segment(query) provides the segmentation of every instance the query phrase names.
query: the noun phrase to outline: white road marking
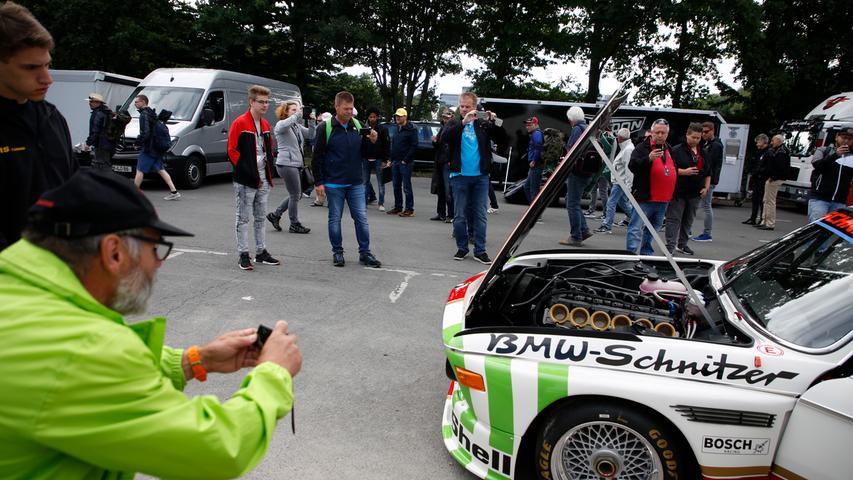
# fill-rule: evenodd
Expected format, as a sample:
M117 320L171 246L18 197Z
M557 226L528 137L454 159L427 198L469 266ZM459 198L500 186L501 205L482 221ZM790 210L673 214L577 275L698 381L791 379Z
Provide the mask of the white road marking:
M185 252L179 251L175 251L178 249L173 249L171 253L170 251L168 258L167 256L167 259L171 259L178 256L182 255Z
M384 268L379 268L377 269L371 269L373 270L390 271L388 272L402 273L404 277L403 281L393 290L389 294L389 298L392 303L396 303L396 302L401 296L407 287L409 281L415 276L420 275L420 273L412 271L400 270Z
M245 296L247 297L242 297L242 300L248 301L252 301L253 299L253 297L251 296Z
M227 256L229 253L212 251L192 249L177 248L173 248L173 252L188 253L201 253L215 255L223 256Z

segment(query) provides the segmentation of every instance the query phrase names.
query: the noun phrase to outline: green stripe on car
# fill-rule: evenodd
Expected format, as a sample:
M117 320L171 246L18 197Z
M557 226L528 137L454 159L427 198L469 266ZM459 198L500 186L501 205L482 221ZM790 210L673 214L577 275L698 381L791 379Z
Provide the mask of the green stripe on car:
M555 401L567 396L568 392L568 366L561 365L550 363L538 363L538 413Z
M486 388L488 395L490 430L490 446L510 455L513 455L513 412L511 371L510 370L511 360L507 358L487 356L485 360Z

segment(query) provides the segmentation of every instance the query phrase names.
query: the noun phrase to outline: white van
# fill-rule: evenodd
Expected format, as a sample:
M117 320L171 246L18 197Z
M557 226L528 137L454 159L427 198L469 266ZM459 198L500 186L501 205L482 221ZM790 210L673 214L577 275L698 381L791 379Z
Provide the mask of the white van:
M113 171L129 175L134 175L140 147L134 144L139 131L139 114L133 103L134 98L141 93L149 98L149 106L159 112L164 109L173 112L167 124L173 141L172 146L166 156L166 167L175 181L185 188L198 188L206 176L230 173L232 168L227 156L228 129L233 121L248 110L248 88L253 85L260 85L271 89L270 107L265 117L272 126L276 123L275 108L284 100L295 100L301 103L301 93L298 87L292 84L256 76L220 70L182 68L164 69L152 71L125 101L123 108L130 112L132 119L126 128L124 137L113 160Z

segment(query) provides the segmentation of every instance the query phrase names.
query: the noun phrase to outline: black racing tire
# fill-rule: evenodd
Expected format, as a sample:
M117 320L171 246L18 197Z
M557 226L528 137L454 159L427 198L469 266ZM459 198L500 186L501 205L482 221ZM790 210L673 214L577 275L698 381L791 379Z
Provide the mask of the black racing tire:
M538 433L535 451L535 465L537 478L552 480L615 478L622 480L678 478L691 478L696 472L694 457L681 437L671 426L655 416L619 402L590 400L591 404L574 404L555 411L543 424Z
M186 189L197 189L202 185L204 177L204 163L203 159L195 155L188 156L179 175L180 184Z

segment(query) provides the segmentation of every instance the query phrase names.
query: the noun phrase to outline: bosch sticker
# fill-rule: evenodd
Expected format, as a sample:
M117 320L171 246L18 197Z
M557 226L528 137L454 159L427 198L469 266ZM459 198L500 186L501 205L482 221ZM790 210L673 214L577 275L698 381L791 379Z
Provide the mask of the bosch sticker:
M765 455L769 454L770 438L751 438L729 437L703 436L702 449L703 453L715 454L738 455Z

